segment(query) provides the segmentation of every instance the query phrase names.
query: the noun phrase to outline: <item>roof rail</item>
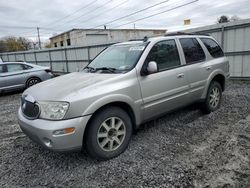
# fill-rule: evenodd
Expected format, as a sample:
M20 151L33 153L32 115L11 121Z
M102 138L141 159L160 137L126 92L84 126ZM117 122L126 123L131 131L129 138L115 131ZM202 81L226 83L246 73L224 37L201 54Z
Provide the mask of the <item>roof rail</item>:
M131 39L128 41L143 41L143 37L142 39Z
M144 38L138 39L131 39L128 41L140 41L147 42L148 41L148 37L146 35Z
M192 33L178 32L170 32L172 33L167 33L163 36L169 36L184 35L198 35L211 36L209 34L205 33L194 32Z

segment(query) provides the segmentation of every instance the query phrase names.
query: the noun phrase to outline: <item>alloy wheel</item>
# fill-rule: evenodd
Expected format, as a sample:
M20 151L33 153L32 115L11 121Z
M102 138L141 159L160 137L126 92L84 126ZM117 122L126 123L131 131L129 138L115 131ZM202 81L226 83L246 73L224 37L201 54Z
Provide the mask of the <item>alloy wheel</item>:
M116 117L110 117L103 122L100 127L97 134L97 140L98 144L102 150L107 151L113 151L120 147L122 144L126 135L126 129L125 124L120 118Z

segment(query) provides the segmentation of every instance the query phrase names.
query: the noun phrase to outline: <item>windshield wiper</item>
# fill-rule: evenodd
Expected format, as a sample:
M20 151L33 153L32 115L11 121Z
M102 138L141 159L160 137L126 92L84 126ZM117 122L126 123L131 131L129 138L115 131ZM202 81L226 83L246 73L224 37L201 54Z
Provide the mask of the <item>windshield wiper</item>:
M106 67L100 67L95 69L96 70L103 70L111 72L115 72L117 69L116 68Z
M90 71L96 71L96 69L92 67L88 66L87 66L83 69L88 69Z

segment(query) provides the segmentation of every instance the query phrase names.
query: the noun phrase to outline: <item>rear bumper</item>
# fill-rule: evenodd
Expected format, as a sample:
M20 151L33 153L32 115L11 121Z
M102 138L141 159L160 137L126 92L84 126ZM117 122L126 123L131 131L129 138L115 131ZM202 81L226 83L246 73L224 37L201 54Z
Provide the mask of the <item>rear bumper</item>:
M81 150L83 141L83 137L86 125L91 116L92 115L80 117L72 119L57 121L52 121L39 119L33 120L29 120L24 117L20 109L19 108L18 115L18 122L22 130L30 139L46 148L47 149L54 151L64 152L71 151ZM53 135L54 131L59 130L61 130L66 128L70 128L74 126L75 130L73 133L65 135ZM49 142L50 144L47 143Z

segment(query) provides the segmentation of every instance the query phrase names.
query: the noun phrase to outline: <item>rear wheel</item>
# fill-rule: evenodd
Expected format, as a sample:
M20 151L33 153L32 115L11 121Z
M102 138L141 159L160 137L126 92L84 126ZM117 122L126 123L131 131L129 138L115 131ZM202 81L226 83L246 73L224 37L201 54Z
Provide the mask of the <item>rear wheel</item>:
M34 77L29 79L28 80L26 84L26 86L27 88L32 86L42 81L38 78Z
M117 107L109 107L95 114L92 120L89 125L86 133L85 144L87 152L89 155L97 159L104 160L110 159L117 156L123 152L127 147L129 143L132 133L132 125L131 120L128 114L123 110Z
M212 81L209 87L208 91L207 96L203 104L201 109L203 113L207 114L216 110L220 107L222 95L222 90L221 86L218 82L214 81Z

